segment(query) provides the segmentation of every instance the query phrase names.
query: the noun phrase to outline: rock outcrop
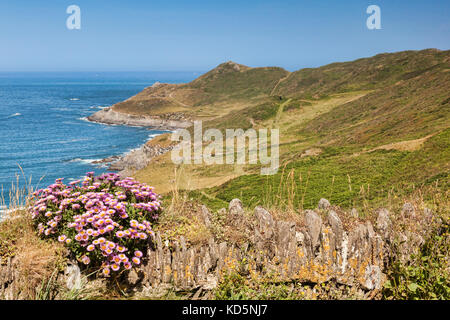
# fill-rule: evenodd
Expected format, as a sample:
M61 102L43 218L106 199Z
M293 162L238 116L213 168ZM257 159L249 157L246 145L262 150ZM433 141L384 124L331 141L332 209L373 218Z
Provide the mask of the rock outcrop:
M139 148L131 151L123 156L119 157L113 162L109 165L109 170L118 171L125 171L139 170L145 168L152 158L163 154L173 149L174 145L163 147L159 145L150 145L144 144Z
M87 117L89 121L113 125L125 125L132 126L149 127L157 129L166 130L174 130L182 128L188 128L193 124L188 120L184 120L179 117L173 119L170 117L165 118L159 117L154 117L139 115L135 115L122 113L115 111L111 108L105 108Z
M168 114L163 117L154 117L139 115L134 115L126 114L115 111L111 108L105 108L86 118L90 121L104 124L137 126L163 130L171 130L182 129L190 127L192 123L179 114ZM119 171L124 175L129 175L134 171L145 168L152 158L163 154L173 149L173 145L167 146L151 145L145 144L138 148L124 155L120 156L114 156L94 162L94 164L107 165L109 170Z

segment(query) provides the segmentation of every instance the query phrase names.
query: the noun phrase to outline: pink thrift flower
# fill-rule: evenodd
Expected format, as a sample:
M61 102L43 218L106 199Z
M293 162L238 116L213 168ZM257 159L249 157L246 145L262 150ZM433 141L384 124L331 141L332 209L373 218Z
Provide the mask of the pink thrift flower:
M113 271L118 271L120 268L120 266L116 264L112 264L111 268L112 268Z
M110 274L110 269L108 268L103 268L102 272L104 276L108 277Z
M90 263L90 258L86 256L83 256L82 258L82 262L86 265Z
M124 265L125 269L130 270L132 267L131 263L128 262L124 263Z

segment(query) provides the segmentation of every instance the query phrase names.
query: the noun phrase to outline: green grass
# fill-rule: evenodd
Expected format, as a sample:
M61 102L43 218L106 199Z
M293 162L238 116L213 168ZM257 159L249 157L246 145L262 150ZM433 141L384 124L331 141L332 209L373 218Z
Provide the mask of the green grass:
M312 97L320 97L332 93L374 89L394 84L400 80L407 79L426 72L438 63L444 60L448 55L449 51L439 51L432 49L418 51L406 51L389 54L380 54L373 57L360 59L354 61L341 63L334 63L318 68L310 69L312 68L302 69L291 73L288 78L279 85L273 94L292 97L299 97L309 99Z
M216 209L235 198L239 198L249 207L260 205L287 203L289 193L292 194L294 208L315 208L320 198L327 197L333 204L348 208L355 207L360 209L369 205L373 206L385 202L391 193L406 195L417 187L438 182L441 187L449 187L449 182L450 136L450 128L440 134L430 138L422 149L413 152L390 150L380 150L355 156L344 154L345 148L330 147L325 149L322 155L288 163L285 167L280 169L276 175L270 176L262 176L258 174L245 175L232 180L218 187L208 189L204 191L213 197L214 201L206 197L202 197L202 201L209 204L212 208Z
M270 97L272 98L265 98L260 104L237 111L233 111L224 116L204 123L204 128L215 128L220 130L229 129L235 129L239 128L245 130L252 128L252 124L250 120L251 118L255 121L263 121L271 119L275 117L279 108L280 103L284 102L286 100L281 100L278 98Z
M262 94L269 95L272 89L281 78L285 77L288 73L286 70L277 67L259 68L249 68L244 66L240 66L241 70L236 72L232 64L224 63L190 83L184 87L200 89L208 93L209 97L207 101L203 101L203 104L210 103L219 98L234 99L251 98Z
M226 114L230 111L246 109L269 97L272 90L280 80L290 73L279 67L252 68L230 62L222 64L189 83L178 85L163 86L156 88L148 88L130 99L119 103L114 106L114 110L127 113L164 116L165 113L182 112L190 116L212 118ZM239 65L239 70L234 69Z
M387 273L388 278L383 288L383 298L390 300L450 300L450 271L448 261L450 254L450 220L447 201L447 207L443 206L443 210L438 210L439 218L442 223L434 227L433 230L425 240L425 244L407 261L396 260L392 261ZM396 248L402 244L393 242L393 252L396 253Z
M223 207L233 198L241 198L247 206L252 207L258 204L297 208L314 208L320 198L325 197L338 206L363 208L387 202L392 194L407 194L419 186L438 183L441 187L449 187L449 136L450 98L448 92L450 81L449 51L430 50L408 51L378 55L349 62L332 64L318 68L304 69L291 73L279 68L251 68L231 63L221 65L188 84L180 86L178 90L194 89L201 93L197 100L214 118L203 122L203 129L216 128L223 130L227 128L280 128L280 151L282 167L275 176L260 176L257 165L238 168L222 166L195 168L191 181L203 189L190 194L215 208ZM424 144L415 149L383 150L383 146L394 143L414 144L415 139L424 139ZM303 157L304 151L318 150L319 155ZM143 170L154 172L163 167L155 165ZM198 184L194 182L215 177L208 182ZM212 186L227 180L232 179L219 186ZM225 105L215 104L223 99ZM151 179L153 172L144 175ZM369 152L377 147L382 149Z
M330 139L337 139L333 144L342 145L347 145L351 144L368 147L404 140L410 140L420 138L447 128L449 123L450 105L447 100L449 96L448 90L450 82L450 72L434 71L434 73L421 76L404 82L395 86L388 87L374 91L361 98L339 106L326 113L319 115L305 127L305 131Z
M261 281L250 281L245 277L237 273L233 273L224 276L219 285L214 291L214 299L219 300L301 300L306 298L305 295L306 290L299 283L273 283Z

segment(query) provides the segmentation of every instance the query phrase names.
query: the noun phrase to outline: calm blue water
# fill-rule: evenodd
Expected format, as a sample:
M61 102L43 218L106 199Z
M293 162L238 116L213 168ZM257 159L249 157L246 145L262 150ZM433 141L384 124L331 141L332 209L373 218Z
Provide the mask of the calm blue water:
M89 171L104 172L106 169L92 164L93 160L100 159L113 155L120 155L143 144L151 136L162 132L141 128L121 126L110 126L86 122L83 118L105 107L126 99L157 81L171 83L181 83L193 80L198 74L190 72L149 72L111 73L0 73L0 193L2 185L4 198L8 203L8 196L12 181L16 180L16 174L20 176L20 183L25 185L18 164L22 167L27 178L32 178L32 185L36 186L40 178L39 188L52 183L57 177L64 177L67 184L69 180L79 178Z

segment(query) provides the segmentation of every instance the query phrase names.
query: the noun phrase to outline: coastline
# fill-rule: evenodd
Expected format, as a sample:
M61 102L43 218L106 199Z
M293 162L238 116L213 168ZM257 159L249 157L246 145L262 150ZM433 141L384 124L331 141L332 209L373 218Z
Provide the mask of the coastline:
M126 114L114 111L111 107L107 107L87 117L86 120L92 122L107 125L120 125L140 127L145 127L151 130L161 130L171 132L180 129L184 129L191 126L192 122L188 121L170 120L153 117ZM118 172L118 174L124 176L129 175L133 171L143 169L150 161L153 157L161 155L173 149L174 146L165 147L158 145L148 145L148 143L160 134L152 137L139 147L121 155L114 155L98 161L93 162L93 164L100 165L106 165L109 170Z
M185 120L186 121L174 120L162 119L157 117L153 117L134 115L121 113L116 111L112 110L112 107L108 107L94 113L86 118L89 121L103 124L112 125L124 125L131 126L146 127L151 128L157 130L164 130L173 131L179 129L184 129L190 127L192 124L192 122Z

